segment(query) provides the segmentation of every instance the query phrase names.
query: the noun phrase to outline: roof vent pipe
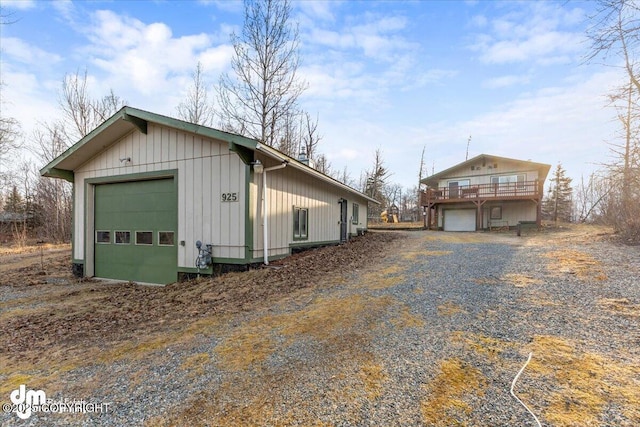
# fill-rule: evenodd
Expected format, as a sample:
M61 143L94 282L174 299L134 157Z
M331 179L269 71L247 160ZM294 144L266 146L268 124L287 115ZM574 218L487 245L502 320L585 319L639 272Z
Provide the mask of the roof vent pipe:
M307 165L309 165L309 159L307 156L305 149L303 148L300 152L298 157L298 161Z

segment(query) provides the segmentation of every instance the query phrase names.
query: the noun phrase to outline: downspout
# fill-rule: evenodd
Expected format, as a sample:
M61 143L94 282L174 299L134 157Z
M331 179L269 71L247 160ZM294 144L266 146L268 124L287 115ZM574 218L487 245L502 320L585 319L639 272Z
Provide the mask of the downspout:
M263 257L265 266L269 264L268 257L268 210L269 207L267 191L267 172L275 170L284 168L288 165L286 161L279 165L263 169L262 183L263 185L262 191L263 193L263 251L264 255Z

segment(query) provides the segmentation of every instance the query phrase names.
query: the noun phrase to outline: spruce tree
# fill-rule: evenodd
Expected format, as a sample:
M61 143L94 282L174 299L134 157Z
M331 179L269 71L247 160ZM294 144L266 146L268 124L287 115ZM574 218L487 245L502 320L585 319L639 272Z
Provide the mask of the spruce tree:
M543 215L545 219L552 220L557 223L558 221L565 222L570 222L572 218L573 202L573 190L571 186L572 179L566 176L566 172L559 162L550 180L550 186L546 197L543 202Z

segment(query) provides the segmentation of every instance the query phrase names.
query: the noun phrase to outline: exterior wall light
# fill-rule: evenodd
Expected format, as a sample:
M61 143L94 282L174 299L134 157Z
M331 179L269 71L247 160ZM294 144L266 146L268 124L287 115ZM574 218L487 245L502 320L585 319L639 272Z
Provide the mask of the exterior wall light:
M258 174L262 174L264 170L264 168L262 164L259 160L254 160L256 161L252 162L254 172Z

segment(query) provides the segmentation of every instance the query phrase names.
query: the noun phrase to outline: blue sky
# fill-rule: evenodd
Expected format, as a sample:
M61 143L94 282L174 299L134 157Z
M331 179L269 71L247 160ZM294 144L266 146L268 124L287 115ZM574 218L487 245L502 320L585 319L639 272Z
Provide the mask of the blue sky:
M293 1L293 19L299 23L301 66L298 73L310 86L300 100L302 108L319 117L320 151L327 155L334 170L346 169L354 180L372 164L375 150L380 148L393 181L407 188L416 186L420 155L424 146L428 170L438 172L464 160L470 135L469 157L484 153L552 164L562 163L575 183L611 159L607 142L616 142L615 112L606 106L606 95L623 77L617 69L582 61L590 46L584 35L595 5L589 2L425 1L401 2L315 1ZM19 119L27 138L38 121L56 119L61 82L66 73L88 70L93 96L102 96L112 89L131 106L176 117L176 107L184 98L197 62L202 62L211 95L221 72L228 71L232 52L228 34L241 31L243 4L235 1L2 1L3 14L11 13L14 24L1 26L1 76L4 83L2 114Z

